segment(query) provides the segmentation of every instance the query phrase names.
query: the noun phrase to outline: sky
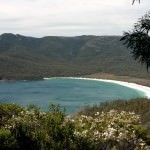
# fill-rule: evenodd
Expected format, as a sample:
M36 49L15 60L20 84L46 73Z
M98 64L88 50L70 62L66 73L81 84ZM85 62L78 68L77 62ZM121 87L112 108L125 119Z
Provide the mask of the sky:
M92 35L122 35L123 31L127 31L132 29L134 23L150 9L150 0L141 0L141 3L136 2L132 6L132 0L0 0L0 34L7 33L22 34L22 35L38 37L49 36L69 36Z

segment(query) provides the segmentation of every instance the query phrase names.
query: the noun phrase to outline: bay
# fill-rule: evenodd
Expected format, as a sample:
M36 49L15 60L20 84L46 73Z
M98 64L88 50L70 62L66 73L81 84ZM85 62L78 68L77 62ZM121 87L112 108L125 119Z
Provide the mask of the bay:
M0 82L0 103L16 103L21 105L26 106L30 104L34 104L38 106L43 110L47 110L49 104L60 104L61 107L65 108L68 113L72 113L78 111L84 107L84 106L98 104L101 102L114 100L121 99L125 99L127 100L133 98L144 97L144 93L140 91L130 88L113 83L103 82L104 81L87 80L68 78L51 78L47 80L33 81L14 81Z

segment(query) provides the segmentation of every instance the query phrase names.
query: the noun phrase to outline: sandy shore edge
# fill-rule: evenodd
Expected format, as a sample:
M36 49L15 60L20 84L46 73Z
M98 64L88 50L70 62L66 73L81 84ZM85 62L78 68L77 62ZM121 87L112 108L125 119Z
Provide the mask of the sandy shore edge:
M57 78L62 78L66 79L64 78L73 79L77 79L88 80L92 80L105 82L118 84L123 86L127 87L140 91L144 93L146 98L150 98L150 87L145 86L134 83L127 82L123 81L114 80L104 79L91 78L77 77L54 77L50 78L43 78L46 80Z

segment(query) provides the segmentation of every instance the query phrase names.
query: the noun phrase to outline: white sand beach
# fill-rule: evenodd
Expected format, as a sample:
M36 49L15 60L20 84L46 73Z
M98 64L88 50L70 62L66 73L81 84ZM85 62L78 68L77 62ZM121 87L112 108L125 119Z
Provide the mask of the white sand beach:
M106 82L113 83L128 87L134 89L135 89L144 93L145 95L145 97L150 98L150 87L140 85L135 83L131 83L122 81L113 80L101 79L93 78L89 78L75 77L58 77L61 78L65 78L76 79L89 80L93 80ZM51 78L43 78L46 79L53 79Z
M89 78L76 78L78 79L93 80L106 82L113 83L128 87L134 89L141 91L144 93L145 93L145 97L150 98L150 87L140 85L135 83L131 83L122 81L110 80L103 79Z

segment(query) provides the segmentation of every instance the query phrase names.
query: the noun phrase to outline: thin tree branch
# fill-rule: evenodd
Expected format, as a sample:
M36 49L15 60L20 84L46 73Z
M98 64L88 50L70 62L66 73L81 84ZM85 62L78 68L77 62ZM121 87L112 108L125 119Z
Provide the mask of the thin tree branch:
M138 1L140 3L141 0L133 0L132 5L133 5L135 1Z

